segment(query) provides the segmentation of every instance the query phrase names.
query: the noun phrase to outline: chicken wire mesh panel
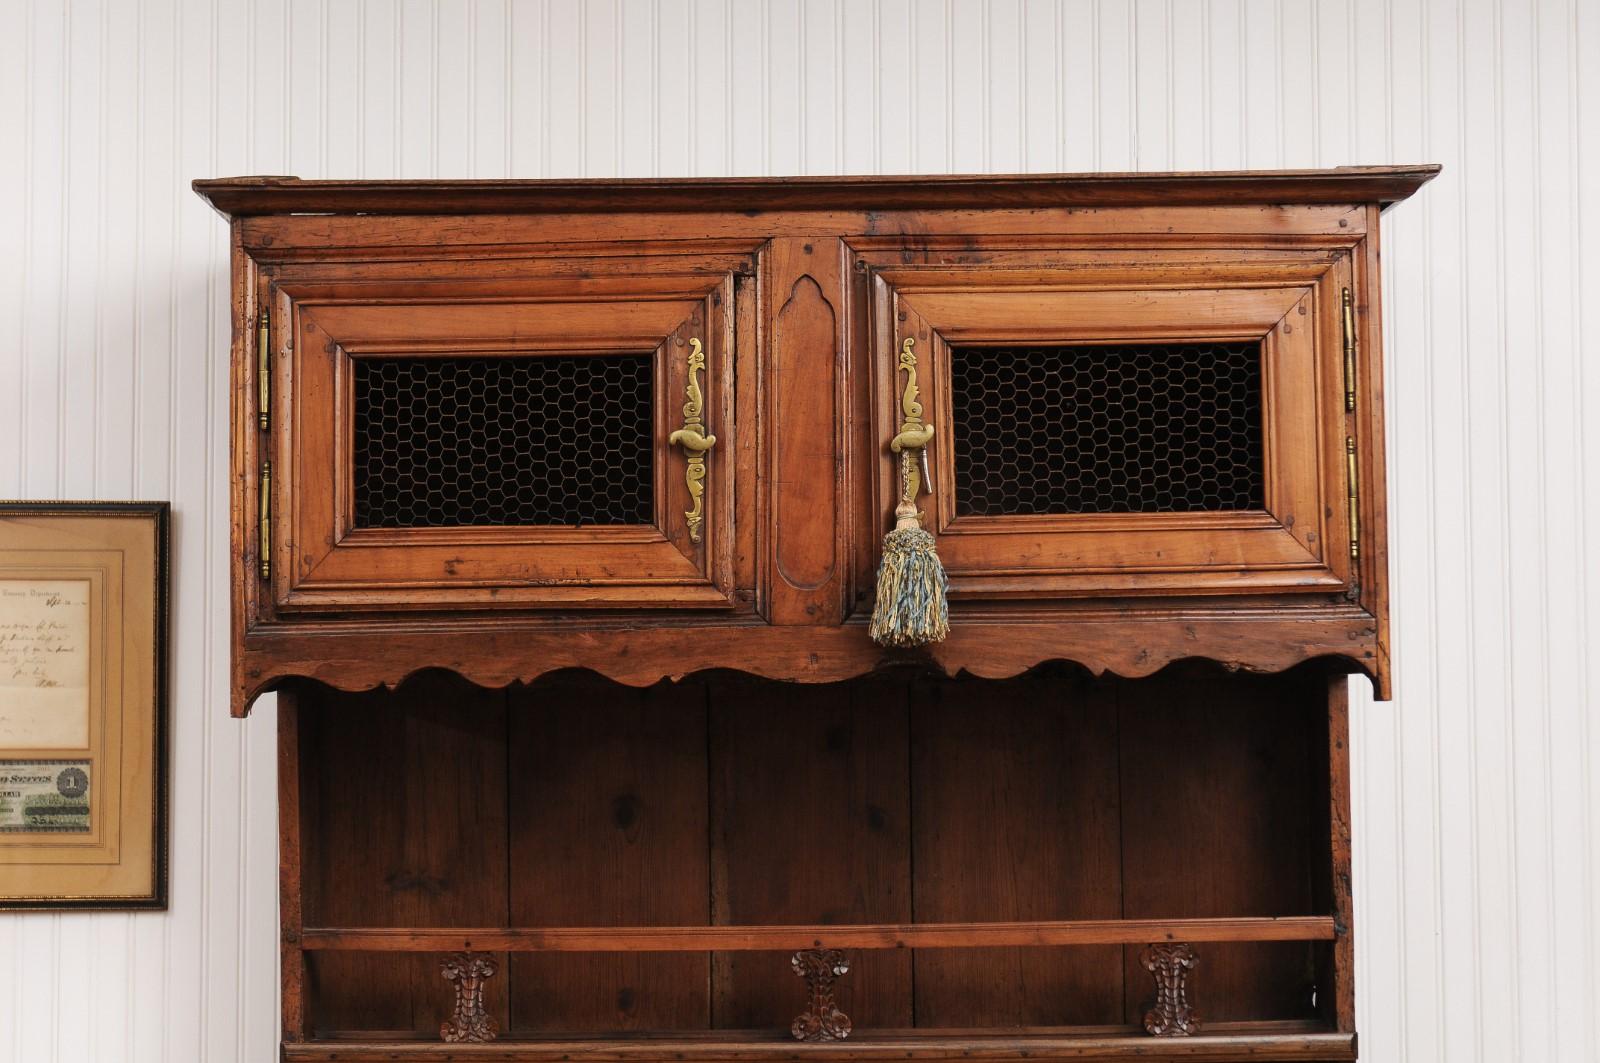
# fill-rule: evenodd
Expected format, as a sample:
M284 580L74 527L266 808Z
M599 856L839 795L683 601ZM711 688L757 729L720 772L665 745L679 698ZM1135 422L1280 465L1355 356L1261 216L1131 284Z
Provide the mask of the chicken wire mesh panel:
M648 525L653 521L652 366L649 355L544 355L448 358L358 358L354 371L354 470L355 522L358 527L395 528L507 525Z
M1214 343L958 348L950 356L957 516L1038 515L1263 510L1264 480L1261 347L1259 343Z

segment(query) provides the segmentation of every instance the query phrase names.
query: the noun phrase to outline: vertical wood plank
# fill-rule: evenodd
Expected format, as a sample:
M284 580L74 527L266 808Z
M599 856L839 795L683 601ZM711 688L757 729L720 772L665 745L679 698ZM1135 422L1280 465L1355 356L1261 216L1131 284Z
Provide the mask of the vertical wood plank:
M1173 12L1167 0L1132 0L1134 22L1133 47L1133 102L1136 169L1165 170L1172 169L1175 97L1171 86L1175 74L1171 23Z
M874 57L871 73L876 108L872 116L874 157L871 173L911 173L917 170L914 116L919 100L916 79L916 57L912 33L912 0L878 0L873 7L872 41Z
M1462 183L1462 213L1458 218L1464 262L1462 315L1464 346L1453 371L1461 377L1459 446L1464 448L1462 496L1463 569L1452 578L1463 581L1467 602L1463 647L1470 665L1472 717L1467 729L1473 749L1468 769L1474 796L1471 856L1466 870L1475 881L1478 912L1498 913L1469 930L1479 1000L1520 1000L1517 971L1518 894L1515 828L1515 713L1505 711L1514 696L1512 645L1507 623L1512 603L1508 493L1513 476L1505 411L1510 270L1515 266L1508 260L1506 202L1507 142L1501 5L1493 0L1468 0L1457 15L1459 113L1479 116L1461 135L1461 156L1470 178ZM1520 1008L1478 1009L1476 1051L1484 1061L1516 1056ZM1495 575L1478 580L1479 566Z
M839 17L838 42L840 57L837 73L841 155L839 161L841 172L866 174L877 172L880 147L877 125L883 108L880 62L876 35L881 12L878 3L841 3L837 4Z
M715 924L906 922L911 918L905 689L896 683L871 679L824 686L790 686L719 677L710 684L712 911ZM804 983L791 971L786 953L715 953L712 966L713 1025L718 1028L786 1028L805 1003ZM912 1015L910 956L897 950L855 953L852 969L838 984L840 1005L859 1030L910 1026Z
M924 683L911 689L911 712L914 917L922 922L1042 919L1115 919L1122 915L1119 818L1115 800L1118 773L1116 704L1106 687L1070 679ZM917 1024L954 1027L1118 1024L1123 1012L1122 949L1106 947L920 950L914 955Z
M515 176L511 170L510 82L509 57L511 48L509 23L512 0L477 0L468 10L468 40L472 62L467 92L466 113L470 115L471 131L470 175L481 178L502 178Z
M838 10L834 0L801 0L796 40L800 50L799 83L796 98L800 105L799 130L801 153L799 172L807 174L827 174L840 172L842 125L840 86L842 52L836 37Z
M1244 115L1242 164L1247 168L1261 169L1282 166L1282 123L1281 119L1283 66L1281 28L1282 8L1271 0L1242 0L1241 45L1240 55Z
M578 4L580 24L580 67L582 110L578 120L582 123L582 172L586 177L619 177L621 131L619 90L620 82L619 57L622 17L617 5L612 3Z
M371 117L364 95L366 88L366 41L363 28L364 5L344 3L325 4L321 11L320 37L322 65L316 72L322 87L321 110L310 132L319 138L321 146L318 171L359 177L363 173L364 137L363 125ZM342 57L340 62L330 61L333 56Z
M709 922L705 687L697 681L637 691L592 676L552 679L512 693L509 718L511 926L697 925ZM516 1032L704 1029L709 1023L709 958L703 953L678 954L515 954L510 961L511 1023Z
M729 58L732 82L736 89L729 102L732 126L731 166L733 175L757 175L769 172L766 136L767 66L765 62L765 8L758 4L741 3L734 1L729 8L731 53Z
M1327 769L1328 791L1327 825L1329 854L1328 876L1330 909L1341 936L1330 946L1333 958L1331 976L1332 1014L1336 1030L1356 1029L1355 962L1355 921L1352 891L1351 856L1349 725L1349 681L1343 677L1335 677L1327 683L1327 737L1324 761Z
M1064 18L1062 4L1048 0L1021 0L1021 90L1023 94L1023 111L1019 133L1021 157L1018 169L1034 172L1048 172L1059 167L1060 142L1064 124L1064 102L1060 86L1061 71L1059 65L1060 34Z
M1506 430L1505 443L1505 620L1508 702L1525 708L1505 713L1508 831L1515 862L1510 881L1512 956L1510 972L1522 1013L1512 1027L1512 1053L1531 1059L1553 1058L1559 1018L1550 1010L1558 978L1552 963L1558 928L1551 919L1548 869L1555 859L1549 832L1552 815L1549 676L1551 670L1548 551L1545 500L1566 447L1549 454L1545 432ZM1499 294L1505 305L1500 351L1500 418L1506 425L1532 423L1544 398L1548 359L1544 307L1546 293L1539 249L1544 202L1541 192L1544 138L1537 87L1536 27L1540 13L1537 5L1498 5L1495 38L1501 124L1499 200L1520 205L1523 217L1512 221L1503 210L1497 215L1506 270Z
M1323 684L1301 676L1217 679L1200 675L1120 683L1123 918L1217 917L1225 913L1267 916L1310 913L1310 825L1314 819L1309 787L1308 735L1322 730L1326 701ZM1310 1018L1312 948L1302 943L1279 944L1220 944L1203 946L1193 992L1196 1005L1210 1023L1240 1018ZM1138 1023L1152 994L1150 977L1138 964L1139 948L1126 949L1126 1021Z
M1323 56L1313 45L1316 9L1311 5L1283 5L1279 10L1277 55L1280 137L1281 148L1277 166L1307 167L1317 165L1318 99L1318 68Z
M1211 112L1210 55L1206 46L1209 29L1209 6L1205 4L1172 3L1166 21L1170 68L1168 83L1170 136L1170 154L1167 163L1174 169L1184 171L1209 169L1208 156L1211 149L1208 118Z
M900 44L909 50L910 72L911 173L935 173L952 170L956 147L955 136L956 81L962 70L953 60L958 47L953 38L952 0L941 3L919 3L909 0L906 9L908 28ZM968 61L963 49L963 66Z
M588 129L586 114L588 106L583 64L586 42L582 25L583 6L546 0L541 6L543 43L541 68L540 113L529 121L538 121L543 138L542 167L541 177L573 177L590 176L585 167L588 160L585 139Z
M396 926L495 926L508 919L506 708L504 692L480 690L442 673L423 673L392 693L338 696L338 705L306 693L298 709L307 792L302 795L304 918L311 925ZM336 1030L403 1031L434 1038L449 1013L453 990L440 974L438 956L359 954L316 955L310 971L314 992L307 1004L314 1033ZM507 1024L505 957L500 955L501 974L488 982L488 1008L503 1030Z
M471 89L476 59L471 24L471 7L467 0L434 0L430 38L429 71L432 83L429 92L434 118L431 150L433 175L440 178L464 178L473 176L476 128Z
M510 176L524 178L540 177L547 168L546 140L547 130L544 120L548 55L545 33L545 5L542 1L528 3L510 2L507 13L507 36L508 62L507 81L500 89L507 98L510 143L509 148Z
M300 731L297 699L293 693L281 692L278 696L278 758L279 920L282 929L280 961L281 995L281 1038L286 1043L304 1042L309 1033L305 996L306 963L299 936L304 928L302 901L303 886L301 834Z
M1099 132L1101 121L1098 68L1101 50L1098 32L1100 13L1098 0L1062 0L1056 46L1057 59L1056 88L1061 121L1058 166L1063 172L1088 172L1098 168L1100 155Z
M733 80L731 41L733 17L727 0L691 0L691 15L693 26L693 67L683 75L691 84L692 97L691 112L694 116L690 153L684 173L697 176L716 176L728 173L732 162L732 142L738 131L731 121L733 96L740 90Z
M766 155L763 172L769 174L792 174L805 172L805 71L803 59L805 5L802 0L770 0L761 7L765 83L763 136Z
M434 94L438 59L436 50L437 22L440 12L430 0L399 0L396 14L397 26L396 86L398 97L395 115L399 170L396 176L411 178L439 177L440 158L437 153L438 137L442 118Z
M1544 566L1537 578L1544 597L1546 641L1536 676L1546 684L1535 697L1546 713L1535 748L1549 763L1531 770L1553 799L1543 844L1549 846L1548 889L1543 892L1551 924L1561 927L1545 960L1550 972L1585 971L1580 978L1557 976L1543 1007L1554 1059L1579 1058L1600 1033L1595 1002L1600 986L1590 957L1597 923L1586 905L1593 907L1590 864L1597 833L1592 808L1568 795L1594 792L1589 781L1589 750L1569 736L1586 733L1597 668L1569 668L1564 662L1584 661L1595 631L1584 601L1600 592L1594 573L1600 570L1587 544L1586 523L1600 492L1593 489L1600 450L1583 417L1600 392L1585 365L1596 346L1592 329L1600 299L1592 284L1594 251L1586 242L1594 230L1597 138L1592 128L1597 82L1578 49L1593 57L1600 34L1578 4L1546 1L1533 7L1537 78L1533 119L1538 123L1538 237L1536 249L1543 392L1514 414L1517 424L1536 416L1543 439L1544 481L1539 504ZM1572 922L1589 928L1589 935L1565 931ZM1560 577L1576 571L1585 574L1579 581ZM1573 1015L1585 1015L1587 1022L1562 1021Z
M363 3L359 9L359 43L356 63L360 78L358 128L358 174L366 178L393 177L402 173L401 152L401 49L402 13L398 5Z
M1205 38L1208 108L1205 117L1207 152L1205 163L1208 168L1238 169L1246 166L1246 122L1245 79L1248 60L1244 48L1244 0L1213 0L1205 6Z
M1135 9L1132 4L1095 0L1094 13L1095 26L1094 105L1096 110L1094 170L1135 171L1141 167L1137 152L1139 130L1135 90L1137 74L1135 24Z
M788 625L838 624L845 612L848 587L846 489L843 477L845 418L840 353L843 348L845 275L843 243L835 238L784 238L773 240L765 257L771 339L765 350L768 405L763 420L768 450L762 495L766 499L770 547L765 585L765 612L772 623Z
M327 125L328 81L329 58L325 53L328 36L325 19L327 13L324 0L286 0L284 33L288 46L285 68L285 173L324 172L328 167L327 144L324 134Z

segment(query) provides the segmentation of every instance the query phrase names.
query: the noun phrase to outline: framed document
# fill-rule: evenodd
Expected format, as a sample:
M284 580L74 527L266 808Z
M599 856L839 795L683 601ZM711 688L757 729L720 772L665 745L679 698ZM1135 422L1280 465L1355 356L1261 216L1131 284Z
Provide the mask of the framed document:
M0 908L165 908L167 904L167 653L168 504L147 502L0 502Z

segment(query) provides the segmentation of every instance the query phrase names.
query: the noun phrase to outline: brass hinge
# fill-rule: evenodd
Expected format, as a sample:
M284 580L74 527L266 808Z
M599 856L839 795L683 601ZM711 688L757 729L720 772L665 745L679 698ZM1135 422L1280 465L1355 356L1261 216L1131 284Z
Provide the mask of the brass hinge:
M1358 498L1359 494L1356 446L1353 437L1346 436L1348 515L1350 555L1351 559L1359 559L1359 517Z
M270 322L268 308L264 305L259 312L257 344L258 364L258 404L259 426L262 431L269 429L270 400L270 356L269 352Z
M1352 294L1350 288L1345 287L1342 292L1343 349L1344 365L1345 405L1346 412L1353 412L1355 408L1356 388L1356 333Z
M259 499L258 551L261 578L269 581L271 577L271 461L262 462L258 491Z

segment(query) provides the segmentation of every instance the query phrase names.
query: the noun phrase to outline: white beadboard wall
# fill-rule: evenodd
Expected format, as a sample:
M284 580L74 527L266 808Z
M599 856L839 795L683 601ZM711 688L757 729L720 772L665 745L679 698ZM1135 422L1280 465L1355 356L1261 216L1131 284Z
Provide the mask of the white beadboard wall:
M1353 725L1362 1057L1382 1063L1594 1061L1600 984L1600 724L1592 718L1600 674L1600 268L1600 4L1593 0L1000 0L592 0L0 0L0 498L170 498L176 507L172 909L167 915L31 915L0 918L0 1062L265 1061L276 1058L274 717L267 703L245 724L227 718L226 360L229 331L225 226L187 189L190 178L255 172L337 177L514 177L1253 168L1440 161L1445 174L1387 217L1384 233L1397 700L1374 707L1360 686Z

